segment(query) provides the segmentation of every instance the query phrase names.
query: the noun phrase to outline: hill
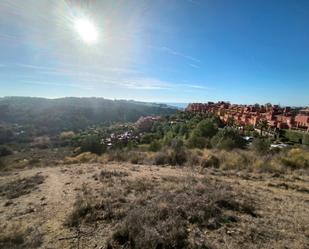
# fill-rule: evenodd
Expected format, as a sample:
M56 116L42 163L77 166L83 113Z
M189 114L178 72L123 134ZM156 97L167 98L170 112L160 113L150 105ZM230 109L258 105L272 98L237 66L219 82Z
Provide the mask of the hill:
M158 104L132 101L122 100L110 100L102 98L66 98L52 99L25 97L5 97L0 99L0 124L16 124L24 126L32 126L44 133L56 133L65 130L75 130L82 129L90 125L107 124L115 122L135 122L140 116L153 115L165 115L175 113L177 109L163 104Z

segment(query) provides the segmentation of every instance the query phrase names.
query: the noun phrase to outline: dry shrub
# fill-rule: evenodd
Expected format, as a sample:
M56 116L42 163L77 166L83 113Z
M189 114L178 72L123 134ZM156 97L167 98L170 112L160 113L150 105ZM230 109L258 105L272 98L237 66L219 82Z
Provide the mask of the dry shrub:
M47 148L51 145L51 141L50 137L46 136L41 136L39 137L35 137L33 142L31 143L31 147L43 149Z
M275 155L269 155L265 156L255 157L251 165L251 169L258 172L277 173L284 173L285 171L285 169L280 161L280 157L279 157Z
M15 180L11 182L4 184L0 186L0 196L4 196L8 198L9 199L17 198L23 195L25 195L30 193L38 188L38 185L42 184L44 182L45 178L44 176L37 174L36 175L29 177L24 178Z
M201 165L203 168L207 168L211 167L215 168L219 168L220 164L220 161L216 156L212 155L208 155L205 159L205 156L202 160Z
M136 189L132 183L128 186L130 189L134 188L138 193L143 194L137 200L128 204L128 210L121 223L118 224L109 241L107 248L201 248L212 248L198 245L193 241L189 239L190 236L189 227L196 226L202 229L215 230L223 226L228 223L237 222L238 218L227 214L224 210L234 211L244 213L255 217L255 209L253 205L248 205L246 201L239 202L234 200L229 188L219 185L214 185L204 179L200 180L187 178L189 179L179 179L167 188L163 189L161 184L159 189L153 185L150 188L149 185ZM143 192L150 191L148 195ZM141 182L136 185L140 186ZM181 182L186 184L179 184Z
M73 157L66 157L64 160L64 164L70 164L87 163L94 163L98 161L98 157L97 155L90 152L85 152Z
M187 162L188 158L188 151L182 148L183 149L172 150L174 149L166 149L156 153L154 157L153 158L153 164L156 165L176 165L180 166L185 164Z
M72 138L75 134L73 131L63 131L65 132L61 132L59 136L60 139L63 140Z
M309 169L309 151L299 148L294 148L289 151L288 151L286 156L282 157L282 161L283 165L289 168L294 170L297 169Z
M122 171L118 171L114 170L114 171L101 170L101 171L98 178L101 180L110 179L113 177L125 177L129 175L127 172Z
M239 220L237 216L241 213L252 217L256 217L254 205L249 205L250 201L241 194L235 194L230 187L204 178L186 177L178 177L174 176L155 183L145 179L120 179L116 177L108 185L104 185L100 194L93 191L84 185L81 194L77 198L72 211L68 217L65 224L70 227L94 226L99 222L110 224L113 230L108 242L107 248L150 248L213 248L202 246L207 244L206 238L199 245L191 232L190 228L195 227L201 230L216 230L221 227Z
M167 152L166 151L163 151L156 153L153 158L153 164L158 165L165 165L169 163L169 156Z
M128 154L128 159L130 163L135 164L142 164L144 163L144 159L147 154L146 152L133 151L129 151Z
M38 230L31 227L26 228L22 224L18 223L12 223L7 226L3 228L4 227L1 228L0 241L0 248L6 249L37 248L42 244L42 235Z
M218 157L220 160L220 168L224 170L240 170L247 169L251 166L250 165L252 162L249 155L249 152L242 151L238 150L233 150L233 151L226 152L228 151L218 151Z
M125 211L127 208L125 195L126 189L113 186L114 187L105 188L102 192L99 198L87 185L83 185L81 193L77 195L74 205L72 210L66 219L64 225L71 227L79 227L86 224L89 225L101 220L106 220L110 221L114 219L116 220L124 216L127 211Z
M110 150L107 154L107 159L108 161L112 161L123 162L128 161L128 153L126 151L122 150Z
M188 150L187 153L187 160L186 165L189 166L195 167L200 165L201 163L202 157L201 159L201 154L200 150Z

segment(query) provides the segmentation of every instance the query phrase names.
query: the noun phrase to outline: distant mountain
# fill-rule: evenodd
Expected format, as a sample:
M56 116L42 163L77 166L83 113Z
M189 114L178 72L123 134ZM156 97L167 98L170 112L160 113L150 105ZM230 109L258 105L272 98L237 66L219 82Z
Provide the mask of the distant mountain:
M166 115L175 113L177 109L164 104L160 104L121 100L110 100L102 98L78 98L70 97L66 98L52 99L25 97L5 97L0 99L0 123L15 124L34 127L42 132L53 133L66 130L76 130L84 128L91 125L108 124L115 122L135 122L139 117L149 115Z

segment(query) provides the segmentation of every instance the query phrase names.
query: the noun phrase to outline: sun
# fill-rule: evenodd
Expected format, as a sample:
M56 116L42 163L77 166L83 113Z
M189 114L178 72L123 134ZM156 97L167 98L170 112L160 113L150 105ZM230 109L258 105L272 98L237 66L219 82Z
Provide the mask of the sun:
M89 44L93 44L97 42L98 40L98 31L94 23L93 23L89 20L85 18L79 18L74 21L74 28L77 33L78 33L80 37L85 43Z

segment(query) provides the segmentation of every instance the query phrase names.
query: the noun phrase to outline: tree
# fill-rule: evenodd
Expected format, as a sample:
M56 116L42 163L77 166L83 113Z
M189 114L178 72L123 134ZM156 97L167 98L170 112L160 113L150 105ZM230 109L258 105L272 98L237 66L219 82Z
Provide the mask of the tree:
M105 152L106 148L104 144L101 143L101 139L97 136L96 135L92 135L90 136L86 136L81 143L81 151L84 152L89 152L94 153L100 155L104 152Z
M214 122L210 120L201 120L203 121L199 122L197 126L192 132L189 139L188 140L188 146L192 148L202 148L209 147L209 141L218 131L218 129Z
M268 124L267 120L263 119L261 120L260 120L258 124L258 128L260 129L260 135L263 136L263 131L268 129Z
M228 127L225 128L221 130L212 138L211 143L215 148L229 150L236 148L244 148L246 144L246 142L235 129Z
M202 120L197 126L194 132L195 132L202 137L209 138L213 137L217 132L218 130L217 126L210 120Z
M251 145L252 149L257 152L257 153L262 155L267 153L269 151L270 147L270 141L266 139L265 139L258 138L254 139Z

